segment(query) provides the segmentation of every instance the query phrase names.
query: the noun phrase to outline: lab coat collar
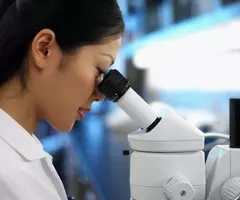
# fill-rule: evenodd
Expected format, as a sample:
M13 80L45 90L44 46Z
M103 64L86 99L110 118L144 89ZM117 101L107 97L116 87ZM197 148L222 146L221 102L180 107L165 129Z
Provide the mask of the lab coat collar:
M32 135L29 133L19 124L9 115L4 111L5 110L0 109L0 137L7 143L17 152L23 157L27 160L30 161L41 159L41 158L46 157L46 153L43 149L43 147L40 142L36 137L36 136Z

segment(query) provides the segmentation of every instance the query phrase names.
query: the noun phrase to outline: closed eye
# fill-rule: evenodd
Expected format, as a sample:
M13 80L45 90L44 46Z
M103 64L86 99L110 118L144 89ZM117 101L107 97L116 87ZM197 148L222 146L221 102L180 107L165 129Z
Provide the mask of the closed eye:
M98 73L98 77L104 74L104 73L101 69L97 67Z

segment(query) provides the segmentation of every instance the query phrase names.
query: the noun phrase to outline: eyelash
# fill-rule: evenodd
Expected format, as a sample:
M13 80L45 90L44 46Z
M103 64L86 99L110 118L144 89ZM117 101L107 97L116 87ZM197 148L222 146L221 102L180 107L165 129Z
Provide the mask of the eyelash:
M103 74L105 73L98 67L96 68L98 71L98 77L102 75Z

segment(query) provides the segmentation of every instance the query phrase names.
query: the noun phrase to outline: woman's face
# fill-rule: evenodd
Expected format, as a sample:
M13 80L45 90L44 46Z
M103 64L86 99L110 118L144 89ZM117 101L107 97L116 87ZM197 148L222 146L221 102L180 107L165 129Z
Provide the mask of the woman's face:
M33 101L36 106L37 114L39 119L45 118L54 128L62 132L69 132L72 128L76 120L80 120L83 119L83 111L90 111L91 105L94 101L99 101L103 99L102 95L97 91L96 87L102 77L101 76L99 71L103 71L109 68L114 63L121 44L121 38L117 39L107 40L104 44L84 46L71 53L63 53L56 41L54 33L49 30L41 30L32 42L29 59L29 73L28 88L32 96Z

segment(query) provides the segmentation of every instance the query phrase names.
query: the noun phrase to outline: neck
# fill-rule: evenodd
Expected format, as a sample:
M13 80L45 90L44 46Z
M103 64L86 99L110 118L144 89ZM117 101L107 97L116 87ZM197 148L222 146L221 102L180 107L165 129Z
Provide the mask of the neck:
M22 126L25 130L31 134L33 134L34 131L39 121L37 118L36 112L36 108L34 104L33 100L29 92L25 91L26 90L23 91L19 83L15 80L11 80L6 84L2 87L0 89L0 108L4 110L7 113Z

